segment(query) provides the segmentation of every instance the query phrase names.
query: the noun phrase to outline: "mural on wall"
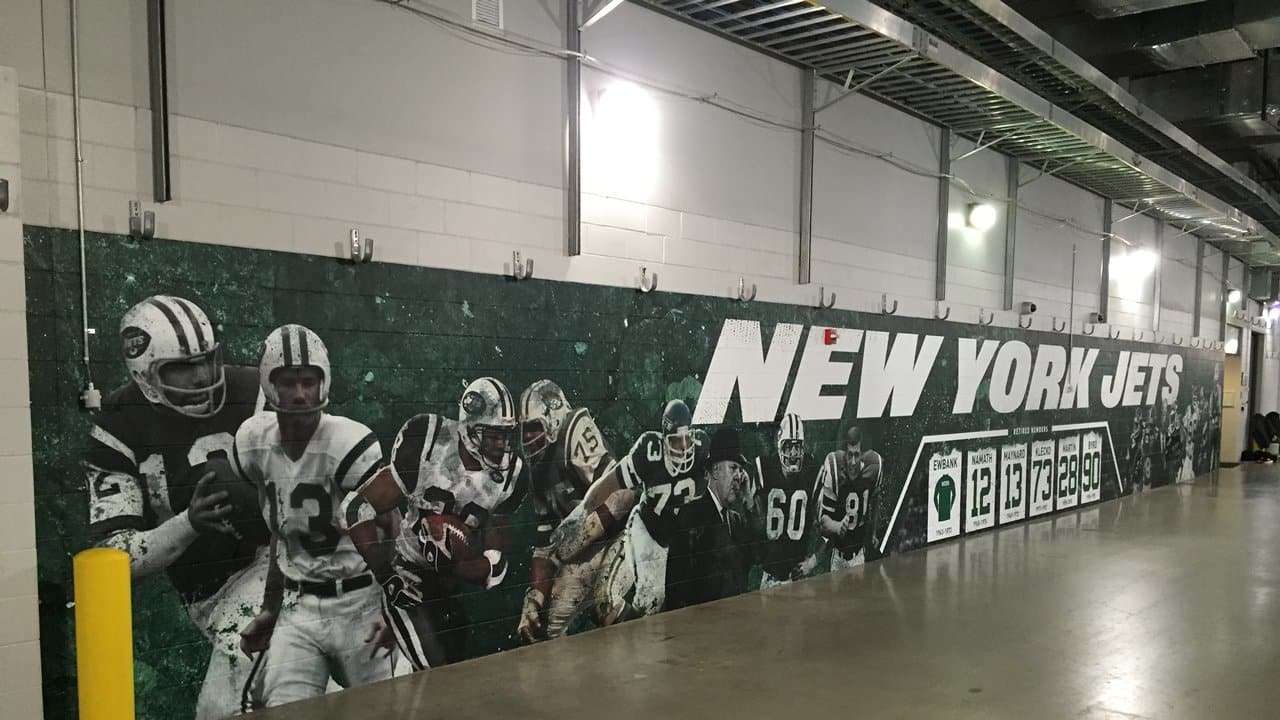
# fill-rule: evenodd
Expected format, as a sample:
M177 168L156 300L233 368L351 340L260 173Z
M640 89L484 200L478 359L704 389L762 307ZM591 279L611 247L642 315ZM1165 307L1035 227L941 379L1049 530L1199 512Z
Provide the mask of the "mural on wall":
M71 556L94 543L128 550L133 572L139 718L217 718L786 582L1184 479L1214 468L1219 427L1221 356L1203 350L841 311L376 264L353 266L320 257L91 234L87 248L93 380L111 391L99 413L83 411L76 400L87 379L82 356L76 234L28 226L25 237L45 703L49 717L75 717Z

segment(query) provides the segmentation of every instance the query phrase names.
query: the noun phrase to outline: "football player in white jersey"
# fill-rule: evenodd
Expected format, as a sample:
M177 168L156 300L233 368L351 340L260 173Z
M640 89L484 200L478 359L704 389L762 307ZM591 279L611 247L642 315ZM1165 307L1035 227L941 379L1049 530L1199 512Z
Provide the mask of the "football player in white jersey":
M530 495L537 522L537 537L530 567L531 581L525 597L518 632L522 642L529 643L561 636L578 614L590 604L603 556L599 544L583 558L560 567L557 573L547 555L551 534L581 502L591 484L602 475L613 461L594 418L587 409L571 407L562 389L551 380L541 379L529 386L521 395L520 416L523 449L531 471Z
M273 330L266 339L260 366L260 382L273 413L262 413L246 421L236 434L234 456L237 472L258 487L271 535L271 566L261 612L242 633L244 653L257 656L263 672L262 699L269 707L323 694L330 679L346 689L393 676L393 652L377 647L390 641L383 634L379 592L362 556L342 531L337 513L344 497L381 467L383 456L376 436L362 423L323 412L332 378L326 348L314 332L294 323Z
M461 397L457 422L431 413L418 415L404 423L395 441L390 462L345 499L341 516L357 549L363 553L383 590L385 616L403 653L415 670L463 659L467 621L463 607L455 596L462 581L492 589L500 584L507 573L506 551L510 520L527 494L528 471L515 449L517 426L516 407L506 386L494 378L484 377L470 383ZM395 543L394 555L389 563L379 547L378 531L406 499L408 508ZM474 536L482 535L484 551L465 563L456 561L462 550L456 543L475 548Z
M226 467L238 426L263 406L255 368L224 366L222 347L205 312L189 299L157 294L137 303L120 320L120 337L130 380L107 396L101 412L95 415L84 458L89 494L89 531L101 537L101 544L127 551L134 579L166 573L192 621L213 646L196 705L195 720L221 719L236 712L251 663L238 653L239 633L247 621L241 609L260 600L267 572L267 531L253 490L238 481L226 484L215 482L214 466Z

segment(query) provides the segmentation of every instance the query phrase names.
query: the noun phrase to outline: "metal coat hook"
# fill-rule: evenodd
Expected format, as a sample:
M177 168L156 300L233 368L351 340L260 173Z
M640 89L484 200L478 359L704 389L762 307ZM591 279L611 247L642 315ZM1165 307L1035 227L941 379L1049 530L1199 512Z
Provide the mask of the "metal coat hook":
M752 284L750 294L746 294L745 278L740 276L738 295L739 300L743 302L749 302L755 299L758 289L755 283Z
M1059 333L1064 332L1067 328L1067 322L1063 321L1060 327L1057 323L1058 319L1055 317L1052 318L1052 322L1051 326L1054 331Z
M647 272L647 267L642 267L642 271L639 286L640 293L649 293L655 290L658 284L658 276L656 272L650 276Z
M882 314L893 315L898 311L899 303L897 299L894 300L891 308L888 304L887 294L882 294L881 309Z
M836 301L836 293L832 292L828 300L825 294L825 286L820 286L819 298L817 307L821 309L829 309L833 308Z
M1110 339L1119 339L1120 335L1120 328L1109 328L1108 335Z
M933 315L935 319L944 320L948 319L952 308L948 305L945 312L939 312L941 305L941 301L935 301L935 305Z
M1173 344L1176 346L1182 346L1185 341L1185 336L1177 336L1175 335L1173 339Z
M994 321L995 317L995 313L993 310L988 317L984 320L984 316L985 308L979 308L979 315L978 322L980 325L987 326L991 325Z
M1092 336L1096 331L1097 324L1085 323L1082 327L1082 331L1084 335L1088 335Z
M1194 348L1200 348L1202 343L1201 339L1198 337L1193 337L1190 343L1189 342L1189 347Z
M1145 337L1145 331L1140 330L1136 328L1131 328L1131 341L1142 341Z
M527 279L531 277L533 273L533 259L528 259L521 263L520 251L513 251L512 272L512 278L517 281Z
M1033 323L1034 319L1033 315L1020 315L1018 321L1018 326L1023 329L1030 329ZM1027 322L1024 326L1022 318L1026 317Z
M1218 350L1223 348L1223 342L1221 341L1215 341L1214 344L1214 348L1212 349Z
M149 239L155 236L155 216L153 211L142 212L140 204L137 200L130 200L128 204L129 210L129 233L135 240Z
M373 255L374 239L362 237L358 229L354 228L350 230L349 241L349 258L352 263L366 263L372 260Z
M0 212L7 212L10 204L9 180L5 178L0 178Z

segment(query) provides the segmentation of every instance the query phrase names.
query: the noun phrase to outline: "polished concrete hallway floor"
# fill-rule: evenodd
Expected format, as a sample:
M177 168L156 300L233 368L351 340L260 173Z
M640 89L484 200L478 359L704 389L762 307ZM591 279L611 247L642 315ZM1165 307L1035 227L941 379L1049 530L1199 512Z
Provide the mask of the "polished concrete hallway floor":
M765 718L777 720L812 718L1280 718L1280 467L1223 470L1219 479L1160 489L1073 513L983 534L848 571L447 667L262 713L264 719L510 718Z

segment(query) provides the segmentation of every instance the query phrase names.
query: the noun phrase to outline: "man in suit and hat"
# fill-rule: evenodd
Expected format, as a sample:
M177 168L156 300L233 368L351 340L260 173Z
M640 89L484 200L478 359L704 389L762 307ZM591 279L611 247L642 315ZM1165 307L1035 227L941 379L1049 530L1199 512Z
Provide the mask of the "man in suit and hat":
M672 542L667 572L666 610L684 607L742 593L747 589L748 576L763 538L759 515L754 511L756 482L749 474L749 465L742 453L740 436L735 428L721 426L710 439L706 491L680 509L677 519L679 530Z

